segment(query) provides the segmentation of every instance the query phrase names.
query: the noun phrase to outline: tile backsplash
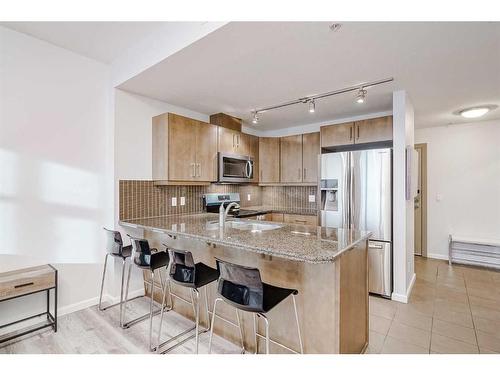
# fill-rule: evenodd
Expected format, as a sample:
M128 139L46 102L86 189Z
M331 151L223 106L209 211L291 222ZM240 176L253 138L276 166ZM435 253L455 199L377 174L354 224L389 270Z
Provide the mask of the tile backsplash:
M316 203L308 203L308 195L316 195L316 187L296 186L275 186L261 187L254 185L230 185L212 184L208 186L154 186L153 181L137 180L119 180L119 220L161 216L173 214L182 214L203 212L202 194L216 192L221 193L240 192L242 207L265 205L277 208L304 209L316 209ZM177 197L177 206L172 206L171 197ZM185 197L185 205L181 206L180 197ZM246 199L249 193L252 200Z

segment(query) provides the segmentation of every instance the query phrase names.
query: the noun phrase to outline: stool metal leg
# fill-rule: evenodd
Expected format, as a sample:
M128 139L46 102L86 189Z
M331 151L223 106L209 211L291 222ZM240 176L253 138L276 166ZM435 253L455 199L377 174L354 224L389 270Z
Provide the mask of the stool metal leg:
M299 322L297 309L295 295L292 294L292 298L294 309L295 316L297 328L299 342L300 348L300 353L303 354L303 344L302 340L300 327Z
M106 253L105 258L101 285L99 302L98 307L99 310L101 311L105 310L102 307L102 300L104 284L106 271L108 258L109 257L109 253Z
M265 331L266 349L266 354L270 354L270 346L269 327L269 322L266 316L259 314L264 320L265 324Z
M126 313L126 306L128 298L129 287L130 281L131 271L132 263L130 263L128 269L128 273L126 285L125 294L125 298L123 304L123 311L121 315L120 316L120 326L123 328L125 328L124 322Z
M154 288L155 290L154 283L154 276L155 274L153 269L151 272L151 281L152 279L151 288L150 308L149 321L150 319L149 326L149 347L152 352L154 349L152 346L152 332L153 316L154 296Z
M212 317L210 333L209 340L208 354L211 354L211 350L213 335L214 326L216 314L216 309L218 302L223 301L222 298L216 298L214 302L214 305L212 313Z
M258 349L258 343L257 328L258 330L257 323L257 315L255 312L253 315L254 337L255 345L255 353L253 354L258 354L259 350Z
M199 348L199 312L200 298L200 294L198 290L194 288L194 294L196 295L196 299L195 324L195 344L196 346L195 353L198 354Z
M240 337L240 341L242 350L242 355L245 351L244 342L243 331L240 318L239 312L237 308L235 308L236 313L237 321Z

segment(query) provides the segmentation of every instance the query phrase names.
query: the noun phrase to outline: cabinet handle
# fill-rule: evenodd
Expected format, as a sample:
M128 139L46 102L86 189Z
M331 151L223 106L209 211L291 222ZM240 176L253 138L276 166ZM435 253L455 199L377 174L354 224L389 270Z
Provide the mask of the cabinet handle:
M34 282L30 282L23 284L15 285L14 288L20 288L29 286L34 285Z
M349 130L350 130L349 135L350 133L349 137L349 140L352 140L353 132L352 125Z
M295 220L295 222L300 223L307 223L307 221L305 220Z
M239 148L240 144L240 135L238 135L240 134L236 135L236 141L237 139L236 147Z
M305 182L306 178L306 168L304 168L303 171L303 179Z
M261 183L263 179L263 171L261 168L260 174L260 178L261 182L260 180Z
M235 148L235 134L233 134L232 137L232 147Z
M198 177L201 177L201 163L197 163L198 171Z
M191 177L196 177L195 167L195 163L192 163L190 164L192 169Z
M300 181L301 175L301 168L298 168L298 178Z
M359 141L360 135L360 128L358 124L357 129L357 138Z

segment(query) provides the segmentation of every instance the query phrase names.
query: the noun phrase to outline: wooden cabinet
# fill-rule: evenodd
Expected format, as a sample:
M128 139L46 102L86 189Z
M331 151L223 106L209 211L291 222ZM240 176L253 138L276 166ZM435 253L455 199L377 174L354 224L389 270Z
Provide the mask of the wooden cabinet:
M286 183L302 182L302 135L291 135L293 136L281 137L280 140L281 153L280 164L281 182Z
M364 120L355 122L355 143L359 144L362 143L367 143L385 141L389 141L393 139L393 135L392 116L388 116L377 118Z
M293 224L310 225L316 226L317 224L317 216L307 215L285 214L284 215L284 222Z
M274 137L260 137L259 140L259 183L278 183L280 180L280 138Z
M247 134L242 133L242 137L243 135L245 139L245 142L248 146L248 155L254 158L253 175L252 183L253 182L258 182L259 180L259 163L260 165L259 158L259 137Z
M325 126L321 127L320 131L321 135L321 147L329 147L342 145L353 144L354 142L354 125L353 121L348 123L338 124Z
M302 145L302 155L303 177L302 182L307 182L316 183L318 178L318 156L320 152L320 132L313 133L303 134Z
M204 182L216 181L217 145L217 126L174 114L168 113L153 118L153 180Z
M272 213L271 216L271 220L275 222L284 222L284 214L282 213Z
M280 138L281 146L281 177L280 181L283 183L316 183L318 174L318 155L320 151L319 142L320 138L319 133L311 133L307 134L289 136Z
M384 117L376 118L340 124L330 125L321 127L321 147L331 147L355 144L360 144L387 141L393 140L393 133L392 116L386 116Z
M251 141L249 135L230 129L218 126L218 151L224 153L242 155L248 155Z

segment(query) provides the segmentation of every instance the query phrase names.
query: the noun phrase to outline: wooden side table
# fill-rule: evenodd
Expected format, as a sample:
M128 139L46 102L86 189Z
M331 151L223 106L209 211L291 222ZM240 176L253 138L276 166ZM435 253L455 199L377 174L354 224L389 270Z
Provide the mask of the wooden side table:
M25 321L46 315L47 322L43 322L0 336L0 343L2 343L16 338L51 326L56 333L57 331L57 307L58 271L51 264L46 265L38 266L0 273L0 303L9 300L37 293L46 292L46 311L24 318L0 326L0 329ZM50 291L53 290L54 300L54 313L50 313Z

